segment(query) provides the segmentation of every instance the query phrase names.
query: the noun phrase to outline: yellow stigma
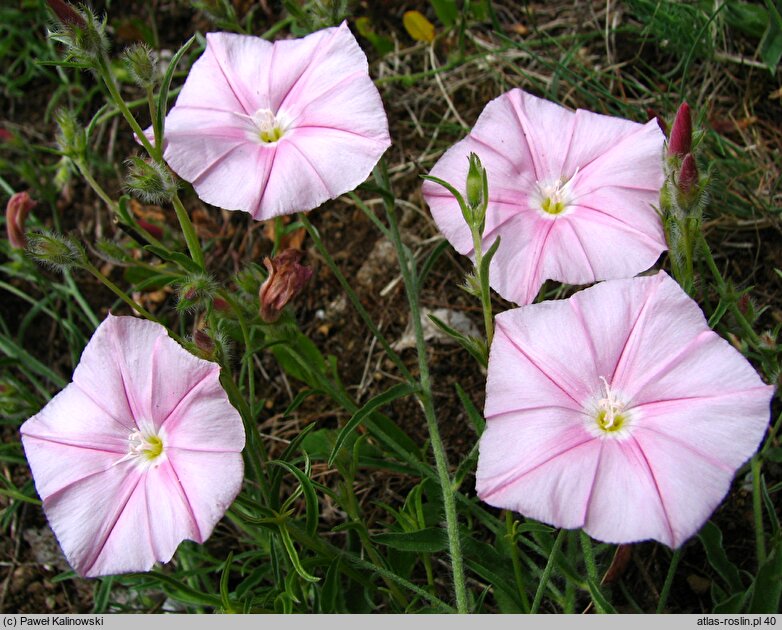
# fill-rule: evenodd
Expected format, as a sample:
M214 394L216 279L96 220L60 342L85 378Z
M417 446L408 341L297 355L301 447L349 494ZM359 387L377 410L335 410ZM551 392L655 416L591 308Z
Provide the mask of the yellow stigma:
M564 202L559 200L553 201L551 197L547 197L541 202L541 207L543 211L549 214L554 215L560 214L564 210L566 206Z
M598 414L596 419L598 427L605 432L615 432L620 430L623 426L625 422L625 417L624 415L613 410L605 409L601 409Z
M264 143L273 143L278 141L283 135L283 131L279 127L275 126L270 129L264 129L260 130L259 134L260 140Z
M161 454L163 450L163 441L157 436L151 436L147 437L141 454L148 460L153 460Z

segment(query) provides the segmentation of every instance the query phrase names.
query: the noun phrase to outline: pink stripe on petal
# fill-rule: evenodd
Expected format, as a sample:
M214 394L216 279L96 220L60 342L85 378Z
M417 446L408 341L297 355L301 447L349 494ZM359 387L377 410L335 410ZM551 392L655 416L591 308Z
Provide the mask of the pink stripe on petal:
M663 500L645 456L638 445L632 440L621 441L604 439L602 443L602 452L586 514L584 526L585 531L597 539L617 544L633 542L653 538L671 546L674 537Z

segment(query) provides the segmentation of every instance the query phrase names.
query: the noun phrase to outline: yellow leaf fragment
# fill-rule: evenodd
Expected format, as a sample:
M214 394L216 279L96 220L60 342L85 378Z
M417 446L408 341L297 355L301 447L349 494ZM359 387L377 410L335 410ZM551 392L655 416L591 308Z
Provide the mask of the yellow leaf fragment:
M403 19L403 25L410 36L415 40L430 43L435 39L435 27L423 14L415 10L404 12Z

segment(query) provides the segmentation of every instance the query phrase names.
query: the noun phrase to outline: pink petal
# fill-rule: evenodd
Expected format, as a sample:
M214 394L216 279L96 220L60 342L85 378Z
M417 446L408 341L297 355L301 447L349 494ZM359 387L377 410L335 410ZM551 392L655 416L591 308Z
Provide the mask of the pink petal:
M187 390L178 390L186 392L167 416L162 426L165 433L167 447L199 451L240 453L244 447L245 441L244 427L240 415L228 400L219 382L219 371L215 366L200 380Z
M150 398L153 349L157 340L166 331L160 325L136 317L115 317L110 314L96 331L84 351L73 376L73 382L114 420L125 427L133 427L137 419L143 418L150 419L151 413L149 404Z
M708 396L678 399L644 404L633 408L638 417L635 436L647 436L649 440L659 438L677 445L725 472L729 482L735 470L746 462L757 449L768 428L770 399L773 395L773 387L760 384L754 388L741 391L731 389ZM742 410L739 416L736 409Z
M192 69L182 94L166 119L164 158L176 173L191 183L201 199L225 209L246 211L259 220L310 209L353 189L365 180L390 143L387 120L378 91L369 76L367 60L345 23L341 26L317 32L301 39L269 43L256 37L216 33L207 35L207 50ZM264 116L272 116L283 135L277 142L262 143L257 125ZM212 96L212 92L224 92L223 96Z
M126 461L83 479L66 487L44 499L44 511L69 562L80 575L91 577L113 573L148 570L154 562L154 556L148 544L144 544L148 534L146 519L140 519L139 502L144 500L143 485L143 474L130 462ZM119 535L128 544L111 555L107 554L106 545L119 522Z
M491 505L511 509L561 527L583 526L590 535L610 543L626 543L653 538L675 548L695 534L726 494L737 468L753 455L768 428L769 405L773 392L739 353L709 329L701 310L666 273L654 276L604 282L576 294L568 300L530 305L499 314L490 355L485 413L488 423L480 444L477 481L478 494ZM610 431L602 423L610 411L622 423Z
M177 342L166 335L161 335L157 340L152 352L151 417L156 429L165 424L169 433L168 423L175 413L181 413L190 406L192 398L211 399L226 404L232 412L231 417L239 417L237 413L228 403L224 392L218 383L220 369L217 364L198 358L182 349ZM232 423L241 428L241 421ZM209 388L202 387L208 380Z
M72 382L45 407L21 426L22 440L47 517L71 565L81 575L92 576L148 570L155 561L167 562L183 538L204 541L241 487L244 469L240 452L244 445L243 422L219 384L219 367L191 355L168 337L162 325L130 317L109 317L99 327L83 353Z
M185 87L190 83L190 78L195 73L193 89L186 93L184 88L182 92L187 98L183 104L202 106L213 99L226 106L216 108L231 112L241 112L250 116L258 109L270 107L270 96L268 90L268 68L271 62L273 44L260 38L230 33L208 33L206 50L203 55L193 66L186 82ZM202 59L206 62L196 68L196 64L200 64Z
M476 476L476 490L480 498L493 506L517 511L529 517L562 527L573 528L582 526L600 451L600 442L586 433L579 414L568 410L545 408L532 411L516 412L487 420L487 425L480 442L480 454Z
M728 493L735 469L716 465L712 459L699 456L696 452L676 441L670 440L661 435L639 430L634 435L639 447L643 450L670 523L671 533L667 539L657 538L674 549L696 533ZM735 436L739 433L734 427Z
M643 125L636 124L636 132L628 134L622 133L621 126L627 122L619 119L609 119L616 121L619 136L614 143L607 143L603 146L606 150L585 164L580 164L580 169L574 180L574 187L579 196L606 186L620 186L626 188L628 199L632 199L633 190L645 190L659 193L664 180L662 165L664 137L655 119ZM603 142L605 142L605 128L599 127ZM592 141L587 135L585 139Z
M579 277L573 271L578 266L562 267L557 275L553 274L546 276L555 279L570 278L570 282L584 283L591 280L602 279L608 280L631 277L641 270L645 270L652 267L666 247L664 240L657 240L634 225L618 220L607 214L577 207L575 212L557 223L566 223L575 237L574 240L587 263L581 265L589 270L591 278L583 280L586 275Z
M525 141L529 148L535 170L535 180L542 181L562 175L573 176L572 172L563 171L571 145L576 122L576 115L569 110L550 101L536 97L518 89L514 89L507 93L523 131ZM498 128L494 135L495 139L500 132ZM576 163L573 167L582 165Z
M654 538L672 547L674 538L672 528L665 503L656 484L654 475L648 464L647 458L633 439L625 440L602 439L600 454L583 529L591 536L599 540L615 544L630 543Z
M489 201L483 243L484 252L498 235L502 240L491 269L491 285L502 297L520 304L532 303L546 279L575 284L631 276L649 268L666 248L661 222L654 207L663 182L662 159L663 136L658 128L580 110L573 113L557 105L515 89L488 103L469 136L449 149L432 170L432 175L448 182L463 192L469 152L476 152L489 173ZM472 254L472 237L455 200L436 184L427 181L422 189L439 229L460 253ZM561 194L565 209L561 215L546 215L541 206L542 197Z
M495 334L490 353L486 404L484 412L487 418L512 411L543 407L560 407L580 413L585 386L573 377L571 369L562 365L561 361L551 356L547 350L545 340L538 342L531 341L531 337L523 319L523 314L514 309L497 315ZM590 361L589 354L577 353L582 362Z
M189 512L196 521L201 541L209 537L216 524L222 517L241 489L243 474L243 460L239 453L225 452L192 451L174 446L167 451L169 463L174 474L177 479L186 498Z

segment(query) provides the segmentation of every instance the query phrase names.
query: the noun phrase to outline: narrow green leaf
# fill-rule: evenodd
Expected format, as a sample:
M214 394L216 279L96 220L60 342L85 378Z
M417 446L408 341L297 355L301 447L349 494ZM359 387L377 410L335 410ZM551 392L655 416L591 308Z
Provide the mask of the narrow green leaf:
M287 554L293 565L296 572L305 580L309 582L316 582L320 581L320 578L314 576L307 572L304 568L288 531L284 523L279 526L280 537Z
M449 248L449 244L447 240L443 239L437 245L428 256L421 268L419 273L418 284L423 285L425 279L433 267L435 263L444 252Z
M710 520L701 530L698 535L704 547L709 562L713 569L720 575L727 585L731 595L740 592L744 590L738 569L728 558L723 547L723 538L720 529Z
M113 580L113 576L108 576L98 580L95 586L93 600L94 598L93 614L104 614L107 609L112 588Z
M489 270L490 264L499 247L501 238L498 236L492 244L487 252L485 253L481 262L481 267L480 272L482 278L489 278Z
M455 1L456 0L429 0L439 21L445 26L449 28L455 24L458 18L459 10Z
M782 594L782 539L778 539L774 549L764 564L760 567L754 583L753 593L748 612L756 614L762 613L779 614L780 598Z
M371 539L378 544L383 545L395 550L419 553L436 553L444 550L448 548L448 542L446 533L443 529L435 527L431 527L412 532L394 532L376 535Z
M301 487L305 499L306 509L306 531L311 535L316 534L319 514L319 506L316 493L311 480L307 475L295 466L287 462L279 460L272 460L270 464L282 467L296 477ZM307 458L306 463L309 468L309 459Z
M588 580L588 585L593 601L598 612L602 614L616 614L616 610L608 601L603 594L599 586L592 580Z
M470 421L478 436L482 434L485 427L485 421L482 415L475 406L471 399L466 393L459 383L455 383L455 387L457 395L465 410ZM548 531L552 531L549 527Z
M428 317L437 327L454 340L472 355L482 366L486 367L488 352L485 342L481 339L464 335L435 316L429 313Z
M336 439L335 444L329 457L328 464L331 467L339 451L345 442L352 433L361 423L364 419L376 410L399 398L406 396L416 391L415 387L407 383L401 383L394 386L388 390L374 397L362 406L340 430Z
M228 586L228 582L230 574L230 569L233 559L233 552L229 552L229 554L225 561L221 575L219 584L220 596L223 610L230 613L234 611L231 603L229 590Z
M157 122L156 127L160 130L161 136L160 140L162 141L164 134L164 127L167 108L168 96L171 82L176 68L179 62L195 40L195 36L192 36L175 54L172 58L163 77L157 99L156 106L156 112Z

